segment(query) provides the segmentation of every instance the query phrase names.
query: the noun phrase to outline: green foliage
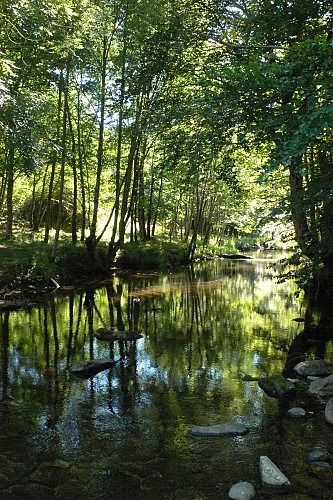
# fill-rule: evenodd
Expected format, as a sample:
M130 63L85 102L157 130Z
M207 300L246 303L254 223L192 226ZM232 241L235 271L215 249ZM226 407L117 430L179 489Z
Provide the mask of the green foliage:
M154 270L159 269L170 269L187 263L187 250L186 246L170 242L154 241L156 240L148 242L132 242L124 244L117 256L117 265L122 268L137 269L137 270L144 269Z

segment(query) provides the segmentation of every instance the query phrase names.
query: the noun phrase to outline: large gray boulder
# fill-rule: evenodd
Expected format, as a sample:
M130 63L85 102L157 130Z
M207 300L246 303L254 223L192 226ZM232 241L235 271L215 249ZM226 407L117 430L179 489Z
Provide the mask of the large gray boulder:
M193 436L235 436L244 435L249 432L249 428L245 425L235 423L237 424L222 424L207 426L193 426L190 430L190 434Z
M247 482L237 482L239 483L233 485L230 490L229 493L229 498L235 500L250 500L254 498L255 498L256 494L254 486L251 483Z
M297 364L294 369L298 375L303 376L310 376L308 375L317 376L324 376L329 375L332 371L331 366L323 360L316 359L318 360L306 360Z
M333 397L328 400L328 401L325 408L325 418L328 423L332 425L333 425Z
M260 473L262 484L265 486L276 487L287 486L291 485L288 479L272 461L266 456L260 456Z
M329 375L328 377L322 378L317 379L311 382L309 388L309 392L314 395L322 397L329 397L333 396L333 375Z
M294 384L290 381L281 375L276 375L264 378L260 378L258 382L259 387L269 396L275 398L279 398L291 395L295 393L296 389Z

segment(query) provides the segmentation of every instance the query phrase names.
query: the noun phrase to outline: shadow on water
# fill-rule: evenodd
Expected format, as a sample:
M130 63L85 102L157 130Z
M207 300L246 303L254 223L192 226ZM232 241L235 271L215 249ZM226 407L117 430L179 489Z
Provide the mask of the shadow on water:
M333 362L331 320L328 309L319 311L309 304L302 324L292 321L301 314L302 306L295 298L292 284L277 285L275 272L265 261L216 261L198 264L177 274L159 275L136 275L129 279L114 278L104 286L65 295L58 294L28 310L0 313L1 337L0 474L0 498L133 499L204 499L227 498L231 485L241 480L250 481L255 485L260 499L268 497L260 485L259 456L268 455L292 481L291 491L284 498L331 498L332 469L314 468L307 460L308 450L319 445L333 452L333 433L324 420L322 403L308 397L305 389L298 390L294 400L284 404L267 396L255 382L244 382L244 373L256 377L281 373L292 374L295 363L307 357L318 357ZM191 425L206 425L229 422L244 423L250 427L250 433L242 437L208 439L191 437L189 432ZM85 380L70 373L70 367L79 360L117 360L111 368ZM143 337L135 341L99 341L94 334L99 327L114 331L139 333ZM308 411L306 418L295 422L285 414L290 404L305 407Z

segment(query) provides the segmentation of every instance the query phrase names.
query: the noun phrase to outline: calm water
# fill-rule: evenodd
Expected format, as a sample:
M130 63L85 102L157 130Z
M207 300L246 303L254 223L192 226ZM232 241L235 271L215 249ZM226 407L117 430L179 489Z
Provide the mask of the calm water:
M276 498L305 498L333 499L331 469L310 466L306 455L314 446L321 446L333 453L333 429L323 420L323 403L311 400L301 389L292 404L308 409L307 418L295 421L286 416L286 407L263 393L256 382L243 382L244 374L259 376L283 373L305 326L292 320L305 314L302 303L295 298L292 283L277 285L274 271L267 261L230 261L224 260L197 264L181 273L164 275L137 275L131 278L118 276L94 289L63 292L27 310L0 313L2 396L12 396L15 401L0 406L0 498L121 499L226 499L231 485L241 480L253 482L258 492L258 498L275 498L261 489L259 471L259 456L268 455L292 481L291 491ZM229 422L246 423L251 429L249 435L233 438L194 438L188 433L192 425L206 425ZM86 380L77 378L69 373L68 367L77 360L110 357L119 360L115 367ZM144 336L139 341L113 344L97 341L92 333L102 326L120 330L136 330ZM319 351L328 361L333 362L332 341L325 338L320 345L307 344L303 354L314 357Z

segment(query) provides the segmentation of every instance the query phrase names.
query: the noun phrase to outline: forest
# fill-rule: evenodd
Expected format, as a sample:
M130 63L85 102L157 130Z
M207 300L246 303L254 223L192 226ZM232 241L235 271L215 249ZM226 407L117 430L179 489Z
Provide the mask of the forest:
M0 192L1 249L13 253L15 243L34 245L28 274L52 265L72 267L80 260L81 268L110 270L120 252L128 266L140 247L148 250L148 260L152 262L157 249L163 247L171 261L185 262L202 255L213 256L225 251L238 252L254 247L294 249L293 262L299 265L296 278L301 285L316 284L316 295L320 291L330 296L333 290L333 197L332 133L333 117L332 62L333 8L331 0L177 0L5 0L0 7ZM143 261L140 253L136 263Z

